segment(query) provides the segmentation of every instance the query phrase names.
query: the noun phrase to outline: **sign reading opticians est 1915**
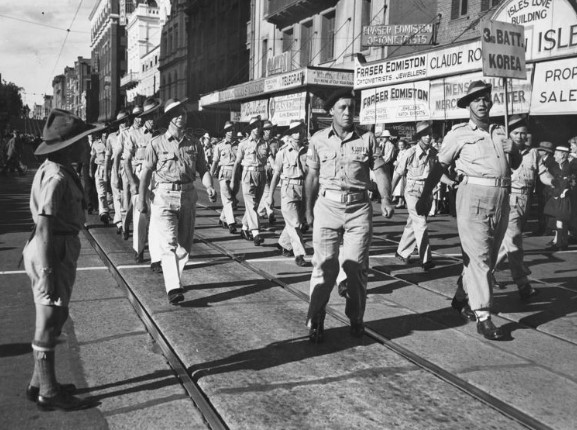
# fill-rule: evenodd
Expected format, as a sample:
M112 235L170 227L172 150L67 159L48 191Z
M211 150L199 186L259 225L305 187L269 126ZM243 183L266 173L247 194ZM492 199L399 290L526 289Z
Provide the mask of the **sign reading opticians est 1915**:
M495 21L486 21L481 26L481 35L483 62L483 74L487 76L522 79L527 79L525 64L525 47L524 26L505 22Z
M396 25L379 25L363 26L362 31L361 42L362 46L376 46L399 45L424 45L432 43L434 24L398 24Z

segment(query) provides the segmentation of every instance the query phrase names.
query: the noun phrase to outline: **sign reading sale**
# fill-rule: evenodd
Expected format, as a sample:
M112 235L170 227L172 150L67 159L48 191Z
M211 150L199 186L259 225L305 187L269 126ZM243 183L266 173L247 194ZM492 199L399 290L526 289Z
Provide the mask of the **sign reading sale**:
M524 26L500 21L487 21L481 27L482 52L483 60L483 75L487 76L522 79L527 79L525 60L525 47Z

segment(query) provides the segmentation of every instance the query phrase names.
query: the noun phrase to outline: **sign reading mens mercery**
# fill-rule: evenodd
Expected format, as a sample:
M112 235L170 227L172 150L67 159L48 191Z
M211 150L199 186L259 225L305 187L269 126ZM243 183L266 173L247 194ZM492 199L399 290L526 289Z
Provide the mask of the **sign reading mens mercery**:
M575 114L577 111L577 65L575 59L567 59L540 63L536 65L534 80L533 95L531 100L530 115L546 115Z
M430 116L429 107L429 81L418 82L378 88L362 91L361 96L360 124L389 123L428 120Z
M525 50L524 27L519 25L496 21L487 21L481 27L481 35L483 62L483 74L487 76L511 78L526 79L525 58Z
M362 26L361 42L362 46L376 46L399 45L418 45L431 44L433 35L433 24L399 24L395 25L380 25Z

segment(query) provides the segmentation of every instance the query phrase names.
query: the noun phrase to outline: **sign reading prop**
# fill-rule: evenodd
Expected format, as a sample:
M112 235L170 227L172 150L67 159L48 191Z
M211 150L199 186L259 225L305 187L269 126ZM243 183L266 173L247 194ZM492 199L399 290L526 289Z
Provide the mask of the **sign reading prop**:
M268 98L263 100L257 100L246 102L241 104L240 121L243 122L248 122L254 116L260 115L261 119L268 119Z
M577 111L577 61L572 57L571 59L559 60L541 63L536 65L530 111L531 115L546 115L575 114Z
M429 81L422 81L361 91L361 99L360 124L366 124L417 121L428 120L430 116L429 107Z
M281 126L289 126L291 120L304 120L306 116L306 110L305 106L306 98L306 92L274 97L270 98L269 109L270 114L269 118L272 123Z
M493 105L490 113L492 117L505 115L505 89L502 78L494 78L484 77L481 71L468 74L448 77L430 81L430 111L432 120L448 120L469 118L469 113L467 109L462 109L457 106L457 100L466 95L471 82L481 80L492 84L492 97ZM529 112L532 91L530 81L532 70L529 66L525 80L512 79L508 81L508 95L509 114L523 114Z
M481 27L482 54L483 56L483 75L489 76L509 78L526 79L525 58L525 48L524 27L520 25L496 21L487 21Z
M362 26L361 42L362 46L376 46L399 45L422 45L431 44L433 35L433 24L400 24L396 25L378 25Z

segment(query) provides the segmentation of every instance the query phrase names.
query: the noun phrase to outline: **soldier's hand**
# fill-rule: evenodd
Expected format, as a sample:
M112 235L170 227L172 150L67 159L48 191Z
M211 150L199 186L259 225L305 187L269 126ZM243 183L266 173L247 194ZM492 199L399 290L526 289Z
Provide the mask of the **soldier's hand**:
M208 189L207 187L207 193L210 201L212 202L216 202L217 198L217 194L214 188L213 187L209 187Z
M418 215L423 216L427 216L430 211L431 206L431 202L427 199L422 197L417 201L415 208Z
M273 204L274 205L272 194L267 200L266 202L269 207L273 208Z
M508 139L503 137L501 141L502 146L505 153L511 153L513 150L514 143L513 142L511 139Z
M384 214L385 218L389 219L393 216L395 211L395 207L393 205L387 204L385 207Z
M139 197L137 200L136 207L137 211L141 213L147 213L148 209L148 207L146 201L142 198Z
M137 188L136 184L131 184L130 189L131 195L138 195L139 193L138 186Z
M309 227L312 227L314 222L314 216L312 211L308 211L307 209L305 216L306 216L307 225L308 223Z

